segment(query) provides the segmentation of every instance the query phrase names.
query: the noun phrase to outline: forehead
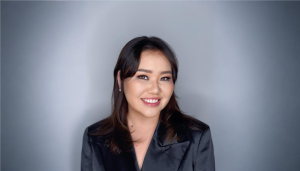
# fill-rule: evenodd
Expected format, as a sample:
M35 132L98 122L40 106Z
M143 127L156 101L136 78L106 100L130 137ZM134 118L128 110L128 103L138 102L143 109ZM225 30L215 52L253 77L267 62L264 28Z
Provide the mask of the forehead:
M141 53L140 63L139 66L139 70L140 68L145 69L149 69L154 71L155 73L155 70L160 71L170 70L171 72L171 65L168 59L163 52L162 52L158 50L152 51L154 50L146 50Z

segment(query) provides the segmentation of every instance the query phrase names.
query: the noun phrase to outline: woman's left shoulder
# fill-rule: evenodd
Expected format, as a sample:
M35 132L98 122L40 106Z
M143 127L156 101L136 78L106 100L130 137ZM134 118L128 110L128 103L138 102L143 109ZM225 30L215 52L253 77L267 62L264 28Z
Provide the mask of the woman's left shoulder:
M191 152L193 164L193 170L205 170L214 171L215 169L215 165L214 152L213 143L211 135L210 126L207 124L195 118L189 117L191 118L187 120L188 132L189 137L186 140L190 142L190 146L189 147Z
M211 135L210 126L206 123L200 120L190 116L186 116L188 117L185 117L183 125L184 125L185 134L184 139L188 139L193 141L197 141L203 137L204 135L206 139L207 138L211 138Z
M210 129L209 125L206 123L194 117L187 115L183 115L182 121L183 119L183 125L185 125L187 129L190 129L188 130L192 131L194 130L199 132L204 131L208 129Z

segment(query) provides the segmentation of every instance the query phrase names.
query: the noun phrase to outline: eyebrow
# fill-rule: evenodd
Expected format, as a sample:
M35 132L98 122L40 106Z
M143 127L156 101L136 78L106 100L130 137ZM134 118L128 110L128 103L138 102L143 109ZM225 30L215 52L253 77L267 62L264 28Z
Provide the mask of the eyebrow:
M145 72L148 73L152 73L152 71L151 70L143 69L138 69L137 71ZM159 73L163 74L172 74L172 72L170 71L163 71Z

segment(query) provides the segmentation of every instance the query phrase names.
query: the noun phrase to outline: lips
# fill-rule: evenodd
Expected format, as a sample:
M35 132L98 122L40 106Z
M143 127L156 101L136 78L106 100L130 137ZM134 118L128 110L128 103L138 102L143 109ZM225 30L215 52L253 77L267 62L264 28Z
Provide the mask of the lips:
M160 102L161 99L157 97L154 97L150 98L141 98L141 99L145 105L146 104L148 106L153 107L157 106L161 103ZM155 102L156 101L158 102Z

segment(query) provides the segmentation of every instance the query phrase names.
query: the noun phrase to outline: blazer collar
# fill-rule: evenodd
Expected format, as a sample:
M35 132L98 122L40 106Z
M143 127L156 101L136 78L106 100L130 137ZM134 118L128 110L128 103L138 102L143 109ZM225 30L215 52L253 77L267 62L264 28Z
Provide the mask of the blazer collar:
M173 171L178 170L178 169L186 151L191 141L187 140L183 140L177 141L174 139L178 136L176 136L170 141L166 141L164 135L166 131L167 131L166 126L162 121L159 121L155 131L154 134L153 138L149 146L145 157L143 162L142 171L148 171L153 170L154 165L155 166L157 171L163 170L164 171Z
M142 167L142 171L175 171L179 170L180 165L182 160L184 159L184 155L190 144L190 139L186 135L178 141L175 140L176 136L170 141L166 141L164 135L167 130L166 126L163 122L159 120L151 141L147 150ZM115 155L111 153L108 148L101 143L102 141L101 139L97 139L97 143L99 147L103 149L102 155L104 160L103 163L106 163L106 167L110 170L115 170L126 171L130 170L135 171L139 171L139 169L136 157L134 146L132 144L132 151L128 152L124 152L119 155Z
M166 137L165 135L167 131L166 125L160 120L159 120L155 131L154 133L154 137L152 137L157 139L157 141L158 145L163 146L165 146L175 144L179 142L176 140L175 139L177 138L177 134L171 139L173 140L168 141L167 142Z

